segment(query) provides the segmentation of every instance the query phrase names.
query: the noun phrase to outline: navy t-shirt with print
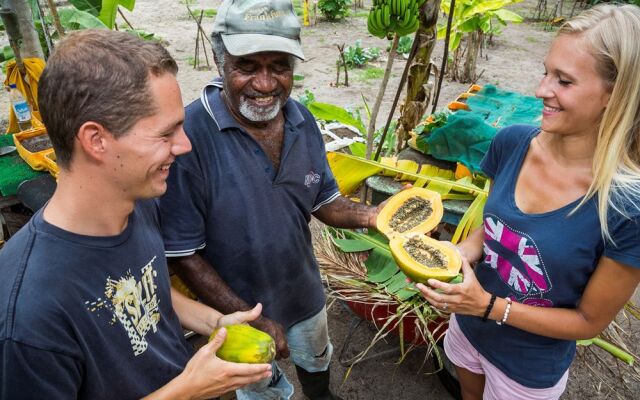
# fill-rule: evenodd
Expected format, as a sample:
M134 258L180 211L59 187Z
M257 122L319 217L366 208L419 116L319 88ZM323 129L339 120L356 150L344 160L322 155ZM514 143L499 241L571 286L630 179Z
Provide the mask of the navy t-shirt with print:
M199 252L238 296L251 305L262 302L263 315L280 323L286 328L319 312L325 304L325 296L314 254L308 225L311 213L339 196L338 188L327 161L321 134L312 115L305 107L289 98L284 107L285 129L279 170L275 170L269 158L254 139L240 127L221 98L221 81L215 81L204 88L202 97L186 108L184 129L192 143L193 151L179 157L170 172L167 192L160 199L161 221L167 257L184 256Z
M0 399L138 399L156 390L181 373L191 354L171 302L170 284L158 222L156 205L150 200L137 204L125 229L120 235L105 237L91 237L70 233L47 223L40 210L0 251L0 329Z
M614 243L603 241L597 211L597 199L592 198L570 215L581 199L555 210L538 214L524 214L515 204L515 185L531 140L540 132L537 127L518 125L501 130L494 139L481 165L484 172L493 180L491 193L484 208L484 257L474 270L484 290L504 298L509 297L515 302L541 307L575 308L600 258L605 256L627 265L640 268L640 216L636 208L628 206L629 219L613 211L609 211L609 229ZM499 326L493 321L482 322L478 317L456 315L462 331L479 352L507 375L524 386L535 388L547 388L556 384L569 367L575 355L575 341L553 339L530 333L508 325Z

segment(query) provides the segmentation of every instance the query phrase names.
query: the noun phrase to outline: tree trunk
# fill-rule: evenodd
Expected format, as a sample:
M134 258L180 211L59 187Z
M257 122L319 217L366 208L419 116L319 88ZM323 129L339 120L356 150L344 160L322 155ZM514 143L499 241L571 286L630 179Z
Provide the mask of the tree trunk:
M453 54L450 60L447 61L447 75L454 81L460 81L460 65L461 61L464 56L464 52L463 43L461 43L456 49Z
M22 57L25 58L36 57L44 59L44 55L33 20L32 13L28 0L8 0L7 3L15 12L18 18L19 28L22 35L22 42L20 46L20 52Z
M366 158L370 159L373 152L373 145L376 121L383 97L390 77L394 59L396 55L396 51L399 39L399 35L395 34L389 53L385 72L373 108L372 108L367 132L366 147Z
M477 71L476 67L478 54L483 40L483 33L480 31L475 31L467 34L467 41L466 56L463 68L464 68L460 82L464 83L469 82L475 82L477 79Z
M400 116L396 130L396 152L402 150L408 137L408 133L419 124L431 100L432 89L429 83L431 56L436 43L437 35L437 22L441 0L428 0L420 10L420 26L414 39L419 42L416 53L410 67L405 101L400 108Z

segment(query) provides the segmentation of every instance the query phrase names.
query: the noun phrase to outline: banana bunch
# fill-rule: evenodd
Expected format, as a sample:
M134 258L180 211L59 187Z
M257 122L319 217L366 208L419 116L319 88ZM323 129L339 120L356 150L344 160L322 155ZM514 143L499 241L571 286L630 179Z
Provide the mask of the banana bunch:
M395 32L400 36L404 36L414 32L419 28L419 9L426 0L374 0L372 9L370 10L367 21L368 31L373 35L380 38L392 38Z

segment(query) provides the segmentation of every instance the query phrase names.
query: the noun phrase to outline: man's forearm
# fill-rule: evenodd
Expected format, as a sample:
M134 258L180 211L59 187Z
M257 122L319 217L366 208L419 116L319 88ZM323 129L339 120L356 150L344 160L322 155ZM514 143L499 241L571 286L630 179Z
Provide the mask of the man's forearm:
M235 294L208 262L199 255L195 254L191 256L167 259L169 265L195 294L201 302L224 314L229 314L239 311L247 311L252 309L254 305L249 305L245 301ZM253 326L270 334L276 341L278 356L288 358L288 349L286 343L286 336L284 328L276 322L270 320L263 315L248 323Z
M219 275L211 265L197 254L191 256L172 258L167 259L169 265L195 294L200 301L224 314L228 314L237 311L245 311L253 308L233 292L233 291Z
M373 206L369 206L351 201L343 197L339 197L330 203L323 206L314 213L314 216L324 223L331 226L339 228L375 228L375 217L377 214L377 208Z

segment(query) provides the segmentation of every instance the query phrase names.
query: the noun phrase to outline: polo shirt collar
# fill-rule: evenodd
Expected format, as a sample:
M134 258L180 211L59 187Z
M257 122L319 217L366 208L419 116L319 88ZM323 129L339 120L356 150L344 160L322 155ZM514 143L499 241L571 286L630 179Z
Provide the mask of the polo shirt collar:
M220 131L230 128L242 129L240 125L232 115L228 109L220 94L222 90L223 86L221 78L216 78L204 86L201 97L201 101L206 110L217 125ZM286 123L296 127L304 123L304 117L292 99L289 97L283 109Z

